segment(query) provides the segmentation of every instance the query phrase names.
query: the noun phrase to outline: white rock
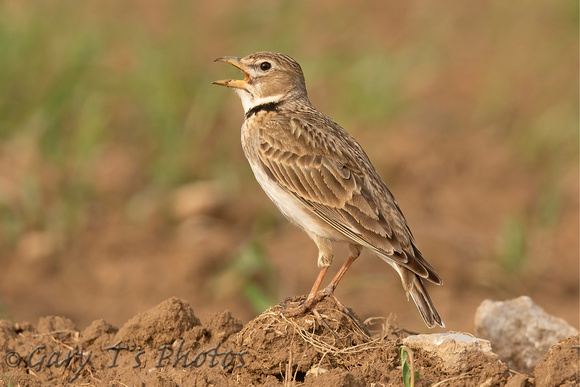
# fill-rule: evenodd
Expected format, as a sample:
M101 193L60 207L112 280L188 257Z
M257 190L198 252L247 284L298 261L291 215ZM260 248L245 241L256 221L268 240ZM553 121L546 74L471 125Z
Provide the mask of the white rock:
M578 330L569 325L566 321L548 314L527 296L523 296L518 298L506 301L495 301L487 300L483 301L476 311L475 320L475 330L477 335L490 341L494 352L498 354L501 359L507 362L511 369L524 373L531 374L536 364L552 345L556 344L559 340L577 334Z
M441 359L441 363L446 371L451 374L454 374L466 371L473 364L472 360L475 358L480 358L484 361L498 362L497 355L492 352L490 342L482 339L463 334L455 333L440 333L438 334L421 334L407 337L403 340L403 344L414 350L423 350Z

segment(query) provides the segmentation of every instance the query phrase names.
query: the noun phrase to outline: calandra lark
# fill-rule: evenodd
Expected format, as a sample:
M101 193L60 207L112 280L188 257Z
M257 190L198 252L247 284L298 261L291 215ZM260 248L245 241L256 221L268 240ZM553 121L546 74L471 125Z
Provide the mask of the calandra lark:
M243 149L256 178L266 193L284 215L303 229L317 245L319 274L306 300L298 307L286 311L286 315L298 315L310 309L323 297L332 293L343 276L365 247L392 266L401 277L403 288L416 304L427 326L444 325L430 298L424 283L425 279L440 286L443 282L434 269L422 256L404 217L392 194L379 176L359 143L341 127L316 109L308 99L304 76L299 64L287 55L273 52L258 52L242 58L234 57L222 57L215 60L228 63L243 71L244 80L220 80L213 83L234 89L240 97L245 113L241 136ZM324 276L333 259L331 241L340 241L349 243L350 256L327 287L319 291Z

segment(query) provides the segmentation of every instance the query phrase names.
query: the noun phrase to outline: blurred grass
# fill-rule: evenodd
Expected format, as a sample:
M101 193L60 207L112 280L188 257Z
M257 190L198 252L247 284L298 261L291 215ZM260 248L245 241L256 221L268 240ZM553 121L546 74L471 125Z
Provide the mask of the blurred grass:
M213 67L212 59L222 55L243 55L263 49L281 50L295 57L303 64L313 102L348 129L363 126L380 141L387 141L389 128L409 125L438 134L444 142L459 131L489 131L509 146L515 155L539 175L538 197L534 214L523 218L554 228L564 207L561 195L562 178L578 163L578 149L577 2L505 2L497 0L481 4L449 3L451 12L440 13L437 1L417 1L402 5L371 2L366 10L344 1L333 5L294 1L210 4L173 1L161 4L153 1L91 4L66 1L34 2L0 1L0 250L13 249L24 232L40 230L50 232L60 249L104 213L123 211L129 217L186 181L211 178L228 181L232 190L251 178L239 149L239 127L242 118L238 100L224 90L211 87L210 82L228 69ZM525 223L497 231L519 247ZM510 256L522 253L506 247ZM122 169L115 155L122 153Z
M10 243L28 229L50 229L67 239L86 225L91 205L108 206L100 197L108 178L114 180L115 164L99 172L99 165L107 164L107 149L113 146L126 149L136 167L129 181L112 188L113 196L124 202L146 190L160 194L185 181L208 174L209 168L203 168L211 151L207 151L204 145L216 120L220 94L208 93L209 79L195 67L195 48L180 31L188 26L178 4L173 12L183 20L166 38L157 37L138 19L118 17L119 6L108 3L96 21L91 14L93 10L68 2L25 3L0 3L0 89L0 135L6 170L0 185L0 200L2 241Z
M250 304L256 313L261 313L278 301L278 285L272 265L266 256L263 248L259 243L253 242L242 249L241 254L235 264L234 269L237 277L242 277L242 282L241 289L246 299ZM261 282L258 278L262 278Z
M525 264L528 259L527 244L528 232L529 234L527 223L521 215L513 215L508 218L500 231L500 239L498 249L499 254L498 259L502 269L511 274L515 274L521 271L525 268Z
M274 268L268 259L260 242L253 240L241 247L237 255L224 267L220 271L210 283L210 293L216 297L231 298L241 291L242 297L250 306L255 313L261 313L278 302L278 286L277 279Z

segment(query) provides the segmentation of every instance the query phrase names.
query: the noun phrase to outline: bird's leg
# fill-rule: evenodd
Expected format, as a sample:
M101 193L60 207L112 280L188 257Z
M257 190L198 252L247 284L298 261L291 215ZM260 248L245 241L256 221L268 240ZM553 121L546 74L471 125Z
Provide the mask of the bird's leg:
M333 258L331 241L330 240L315 234L308 234L310 236L317 246L319 251L317 264L320 269L320 271L311 290L306 299L302 304L295 308L289 309L284 311L283 314L287 316L296 316L304 313L312 309L314 305L323 297L319 297L319 289L330 264L332 263Z
M344 313L350 317L353 322L357 325L364 331L360 325L359 321L346 306L339 301L334 294L334 290L335 290L338 284L346 272L352 264L360 255L362 248L362 246L350 244L349 247L350 254L349 257L342 266L329 285L317 294L318 300L328 296L331 296L338 307L341 308Z
M325 275L328 269L328 266L322 267L311 290L306 299L302 304L295 308L289 309L282 312L285 316L290 317L297 316L311 310L314 305L318 302L317 296L319 293L319 289Z
M318 290L325 275L328 268L327 266L322 266L318 276L306 300L302 304L295 308L284 311L283 314L290 317L302 314L310 310L322 299L330 295L334 297L336 303L344 309L347 310L334 296L334 291L340 281L348 269L352 264L360 255L362 247L358 245L350 244L349 247L350 254L348 259L343 265L327 287L320 291ZM320 249L321 245L318 242L317 244ZM319 267L321 260L319 256ZM321 257L323 252L321 248ZM327 262L328 266L331 263Z
M349 244L349 249L350 253L349 257L342 266L330 283L326 288L321 291L324 295L324 296L333 294L338 284L349 268L360 255L362 248L360 245Z

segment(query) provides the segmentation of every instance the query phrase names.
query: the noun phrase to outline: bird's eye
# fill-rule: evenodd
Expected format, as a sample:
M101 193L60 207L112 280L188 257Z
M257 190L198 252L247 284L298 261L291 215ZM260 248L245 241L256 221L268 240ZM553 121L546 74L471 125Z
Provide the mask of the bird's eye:
M269 62L262 62L260 65L260 69L264 71L266 71L270 69L271 67L271 63Z

